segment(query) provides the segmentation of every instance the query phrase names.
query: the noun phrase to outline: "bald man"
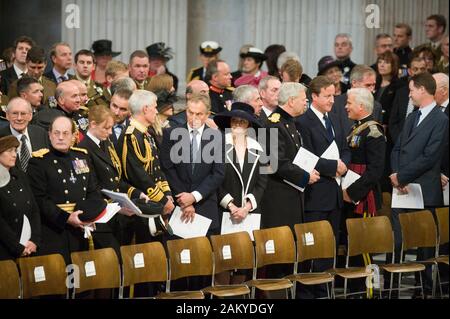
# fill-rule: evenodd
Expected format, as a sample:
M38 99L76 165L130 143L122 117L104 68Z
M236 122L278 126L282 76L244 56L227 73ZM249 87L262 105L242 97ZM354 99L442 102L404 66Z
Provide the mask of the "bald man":
M62 115L72 119L75 123L80 134L78 137L80 142L83 138L88 126L88 120L82 113L80 109L81 103L80 90L77 84L72 81L66 81L59 83L56 89L55 97L57 102L57 107L52 109L43 110L37 114L34 120L34 123L48 130L49 124L58 116Z

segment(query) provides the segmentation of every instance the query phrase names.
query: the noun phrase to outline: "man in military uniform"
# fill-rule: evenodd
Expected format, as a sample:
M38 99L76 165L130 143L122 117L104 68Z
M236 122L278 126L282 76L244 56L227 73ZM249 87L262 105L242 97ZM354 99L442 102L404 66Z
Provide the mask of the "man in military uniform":
M136 82L137 88L141 90L145 90L149 83L150 77L148 76L150 69L150 64L149 57L146 52L140 50L136 50L131 54L129 62L129 74L132 79Z
M213 60L208 64L206 76L209 81L210 85L210 89L209 93L211 101L211 112L213 115L230 109L233 98L232 94L231 81L232 78L228 64L222 60Z
M9 100L7 96L2 94L2 92L0 92L0 128L6 126L10 125L9 124L8 120L6 119L6 115L7 105Z
M202 63L202 66L197 68L191 69L187 78L186 84L194 80L198 80L205 81L206 77L206 73L208 64L213 60L218 59L219 54L222 49L217 42L213 41L205 41L201 43L199 48L200 52L200 56L199 57Z
M94 55L91 51L83 49L77 52L75 56L75 78L86 86L87 94L87 99L85 103L82 103L82 106L90 107L97 104L102 99L98 99L103 95L103 89L101 84L95 82L91 77L91 75L95 65L95 59Z
M129 99L129 104L132 116L128 127L125 133L119 141L117 149L122 162L123 172L125 179L133 186L144 191L150 200L164 205L163 211L163 215L167 215L171 213L174 208L172 194L165 176L161 169L158 153L155 142L148 132L149 126L153 124L156 118L156 95L151 92L143 90L136 90ZM151 234L156 233L156 228L154 220L150 219L147 226L147 220L140 218L135 218L134 231L136 234L136 243L143 243L152 241ZM129 234L131 239L133 234Z
M81 104L80 93L77 85L70 81L65 81L58 84L56 92L56 97L58 104L56 108L52 109L47 109L40 112L35 116L34 123L48 130L49 125L57 116L63 115L71 119L75 122L77 130L79 131L78 137L78 141L81 141L88 127L88 119L80 113L80 108Z
M426 18L425 27L425 31L428 42L422 44L414 48L413 53L420 52L424 47L429 48L433 51L435 58L434 65L437 65L441 58L442 57L441 42L445 34L447 23L445 16L440 14L434 14Z
M268 228L288 225L293 229L295 224L303 222L304 207L303 202L303 192L300 192L298 188L305 188L309 184L315 183L320 177L318 172L314 169L310 172L306 172L298 166L292 163L298 151L302 145L302 139L296 128L295 121L295 117L302 115L306 109L306 89L301 83L287 82L282 84L279 95L279 100L280 106L269 116L266 128L270 129L269 135L277 131L277 145L270 145L271 169L273 173L269 175L268 182L266 189L267 191L262 201L262 228Z
M70 263L70 253L88 249L88 240L83 237L83 230L86 224L80 220L82 214L88 213L76 209L76 204L84 200L97 199L102 199L100 192L98 191L96 177L89 165L87 150L71 147L76 129L73 121L64 116L57 116L49 127L50 149L42 149L33 153L29 163L28 175L31 187L41 212L42 228L42 243L39 253L43 255L57 253L64 255L66 263Z
M375 216L378 209L380 209L382 201L381 197L380 180L383 175L385 162L386 139L383 133L383 125L375 121L372 114L374 102L373 96L369 90L365 88L354 88L347 91L348 99L346 107L347 112L350 119L356 122L352 129L351 133L347 138L348 144L351 151L351 161L348 169L362 176L347 188L343 190L343 196L346 206L347 218L363 217L363 218ZM366 266L372 263L368 254L363 254L363 261L360 256L352 257L350 261L353 266ZM364 280L354 279L354 285L349 286L351 290L360 291L364 290ZM372 293L369 289L369 298Z
M46 67L46 58L44 49L40 47L34 46L27 53L26 61L27 67L27 71L26 75L33 78L37 80L42 87L43 98L40 104L52 107L56 107L56 101L54 97L56 89L56 84L44 76L43 75L44 71ZM9 99L20 95L20 92L18 92L18 79L17 81L12 82L10 86L8 91L8 95Z

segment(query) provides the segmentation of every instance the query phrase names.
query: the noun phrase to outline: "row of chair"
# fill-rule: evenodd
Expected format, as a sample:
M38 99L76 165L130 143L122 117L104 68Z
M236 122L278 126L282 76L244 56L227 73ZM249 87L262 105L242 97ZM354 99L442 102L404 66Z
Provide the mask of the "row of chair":
M348 241L346 267L341 269L336 268L336 251L335 238L330 224L326 221L298 224L294 226L296 240L290 228L286 226L254 231L254 244L246 232L215 236L173 240L167 242L168 259L163 244L156 242L121 247L122 265L113 249L109 248L71 253L72 265L66 266L61 255L53 255L19 258L16 263L10 260L0 262L0 298L28 298L46 295L68 295L70 286L73 294L96 289L119 288L119 297L122 298L124 287L147 282L166 282L166 292L158 294L157 298L202 298L206 295L218 297L249 296L254 298L256 289L267 291L285 289L295 299L296 283L307 285L326 284L329 298L334 297L334 277L339 276L344 278L344 297L347 297L347 280L355 278L371 278L374 274L371 269L349 267L349 258L356 255L394 253L394 241L392 229L389 219L385 216L369 218L347 219ZM436 247L436 258L425 262L434 264L443 263L448 264L448 256L438 256L439 245L448 243L448 208L437 209L438 232L432 215L428 210L400 215L403 240L402 251L418 247ZM169 289L171 281L192 276L211 276L211 285L199 291L174 292ZM220 273L236 269L247 269L253 272L252 279L240 285L215 285L215 276ZM330 258L334 259L333 268L321 273L298 273L298 265L303 262L320 258ZM293 264L292 273L284 278L258 278L258 268L275 264ZM426 268L421 262L394 264L394 256L392 263L380 266L384 271L390 273L420 272ZM439 270L436 278L440 281ZM393 280L391 275L391 293ZM17 267L18 263L20 276Z

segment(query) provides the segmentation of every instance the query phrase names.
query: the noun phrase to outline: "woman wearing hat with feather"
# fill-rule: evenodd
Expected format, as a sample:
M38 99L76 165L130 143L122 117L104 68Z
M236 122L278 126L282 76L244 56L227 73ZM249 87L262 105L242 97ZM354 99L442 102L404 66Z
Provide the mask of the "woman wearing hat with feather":
M41 227L39 209L37 205L27 179L23 172L19 169L15 167L19 142L14 136L10 135L5 137L0 138L0 260L13 259L24 256L28 256L36 252L40 241Z

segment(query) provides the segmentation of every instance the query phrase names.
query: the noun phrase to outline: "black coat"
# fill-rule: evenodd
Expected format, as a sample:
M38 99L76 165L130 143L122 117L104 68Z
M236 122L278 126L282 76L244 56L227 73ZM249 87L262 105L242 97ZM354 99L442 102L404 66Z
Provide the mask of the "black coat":
M400 135L404 125L409 101L409 86L403 86L398 88L393 99L391 111L389 119L389 131L392 141L395 143Z
M97 183L94 171L89 166L89 158L86 150L74 148L67 153L62 153L51 148L45 152L36 152L30 160L27 172L32 190L41 213L42 229L42 246L39 254L46 254L59 253L63 255L66 262L70 262L70 253L74 251L87 249L89 243L84 239L82 229L70 226L67 222L69 215L66 211L56 205L61 204L75 203L87 199L102 199ZM81 170L77 169L76 161L84 165L85 169Z
M443 205L442 191L440 174L441 172L441 162L444 146L448 141L448 126L449 122L448 118L439 108L435 107L422 121L413 131L412 128L415 123L416 115L417 111L412 112L407 118L403 129L395 145L391 155L391 162L392 172L398 174L397 177L400 185L406 185L410 183L419 183L422 189L424 204L427 207L438 207Z
M124 128L123 128L121 133L118 139L114 131L114 127L113 125L112 133L110 136L110 140L116 148L118 145L118 141L122 139L123 139L123 137L129 124L129 118L126 118L123 124L124 124Z
M2 95L7 95L8 93L9 87L11 83L18 79L17 75L13 66L10 67L0 72L0 91L4 94Z
M345 108L347 101L348 97L347 93L346 93L339 96L335 97L334 102L332 109L330 113L337 115L339 119L341 127L344 127L345 136L349 136L347 135L350 134L352 126L354 125L354 121L348 118L348 114ZM375 101L372 115L377 122L382 123L383 119L382 110L381 104L379 102Z
M267 129L274 129L277 133L277 145L269 145L270 169L272 174L268 175L268 180L262 203L262 209L263 213L261 219L262 228L266 228L289 225L293 230L295 224L303 222L303 193L286 183L285 180L302 188L306 187L309 181L309 173L292 163L298 151L302 145L302 140L300 135L296 128L294 118L287 113L282 108L278 107L271 115L267 122ZM267 137L267 141L271 141L271 137ZM269 134L274 133L269 130Z
M219 221L218 203L217 192L222 184L225 176L225 168L223 152L223 134L218 130L210 129L206 125L201 138L201 144L199 150L202 151L207 147L213 149L214 160L208 162L201 156L200 162L195 164L193 173L190 158L190 137L187 126L175 126L165 131L161 152L161 163L172 191L174 195L184 192L189 192L198 191L203 197L201 201L194 204L195 212L212 220L210 227L211 230L216 229L220 226ZM181 157L178 163L171 157L171 150L176 144L187 146L181 150ZM171 137L172 131L174 136ZM176 133L181 132L181 135Z
M337 168L337 161L320 158L315 168L319 172L321 176L318 182L308 186L305 190L305 212L330 211L335 210L342 207L343 202L342 197L342 191L340 187L336 182L334 178ZM329 139L327 132L320 120L310 107L305 114L299 117L296 121L297 128L303 137L303 147L312 153L319 157L323 154L333 141ZM347 165L349 164L351 155L348 147L344 130L341 126L338 117L331 113L328 115L333 127L335 137L334 139L339 150L341 160Z
M31 236L30 240L37 245L39 250L40 243L41 227L39 209L32 192L26 176L23 172L16 168L10 168L10 174L11 178L9 183L5 186L0 188L0 260L13 259L20 257L25 247L19 243L23 226L24 216L25 214L30 222L31 230Z
M248 199L251 203L253 208L252 213L261 213L261 202L267 182L267 175L260 172L261 167L260 158L263 149L261 145L253 139L247 137L247 151L246 151L242 170L239 163L232 140L232 135L230 133L225 136L225 178L219 190L219 203L224 210L228 211L227 206L231 200L238 207L242 207Z
M211 111L213 114L217 114L226 110L227 110L226 106L226 102L229 100L230 104L233 99L232 92L226 89L225 90L221 90L212 86L210 88L209 94L211 101Z
M383 123L381 124L385 124L388 125L392 107L393 99L394 101L395 94L400 85L397 80L393 80L388 86L384 88L383 92L381 93L378 91L382 89L379 87L381 83L379 83L375 93L376 101L380 103L382 108L383 114ZM380 78L379 81L381 82Z

